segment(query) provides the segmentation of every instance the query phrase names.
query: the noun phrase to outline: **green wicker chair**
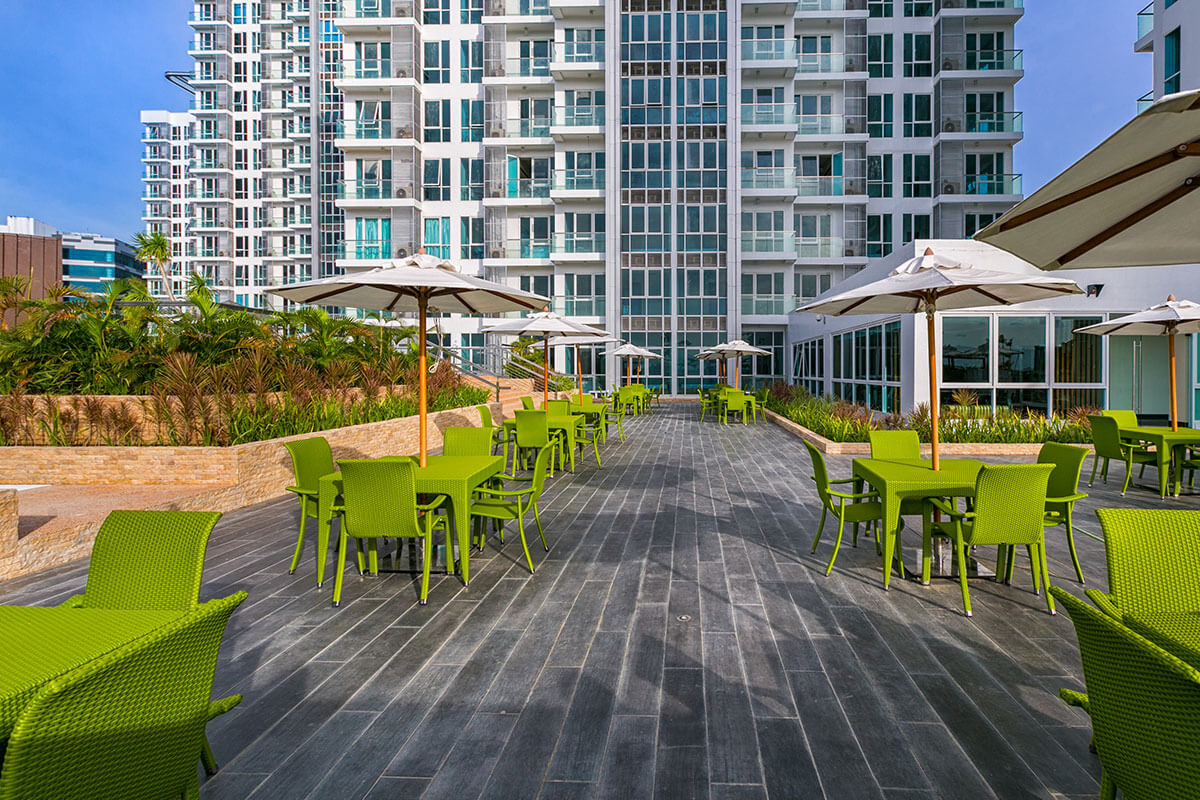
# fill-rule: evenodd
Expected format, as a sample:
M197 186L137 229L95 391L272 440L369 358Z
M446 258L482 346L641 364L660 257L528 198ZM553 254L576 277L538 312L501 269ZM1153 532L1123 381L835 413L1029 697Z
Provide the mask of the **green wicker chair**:
M531 477L523 478L512 475L501 475L504 481L523 482L529 484L527 488L511 490L478 487L471 503L470 512L473 519L477 519L479 541L482 547L484 540L482 528L484 519L491 519L499 522L500 540L503 543L503 521L516 520L527 564L531 574L534 569L525 534L524 517L532 510L543 546L548 551L549 549L540 520L538 501L544 489L548 465L555 449L553 443L547 443L538 451Z
M623 421L625 417L625 410L623 406L619 401L617 395L614 395L612 402L606 413L606 425L610 422L616 426L620 443L625 441L625 435L623 429Z
M1085 593L1102 610L1120 620L1125 613L1200 612L1200 511L1182 510L1100 509L1096 512L1105 540L1109 592L1105 594L1093 588Z
M1126 476L1121 493L1123 497L1128 489L1132 476L1133 464L1141 465L1139 478L1144 471L1145 465L1157 465L1156 455L1144 447L1121 441L1118 421L1109 415L1088 415L1088 419L1091 427L1095 449L1089 487L1093 484L1099 462L1103 460L1101 471L1102 480L1106 483L1108 467L1110 459L1121 460L1126 466Z
M1073 507L1075 502L1087 498L1087 494L1077 492L1083 464L1088 454L1087 448L1049 442L1043 445L1039 451L1037 463L1055 465L1048 482L1044 524L1045 528L1064 526L1072 562L1079 582L1084 584L1084 578L1078 558L1073 535Z
M521 396L520 401L524 410L535 410L535 406L533 398L530 396Z
M300 505L300 526L293 557L289 569L289 574L294 573L299 563L304 541L307 518L317 519L319 479L335 471L330 444L322 437L312 437L283 443L292 458L295 481L295 485L285 489L297 495ZM317 559L325 558L325 554L317 553Z
M718 411L715 399L715 393L709 392L707 394L703 388L698 386L697 389L701 406L701 415L700 419L703 420L708 412L712 411L715 415Z
M910 459L919 460L921 456L921 450L919 438L916 431L908 430L870 430L869 435L871 459L892 460L906 460Z
M492 452L493 439L492 430L488 428L466 427L447 427L443 433L443 441L442 454L449 456L490 456Z
M1087 694L1062 688L1060 695L1067 704L1083 708L1091 717L1094 743L1101 765L1100 800L1114 800L1118 789L1125 800L1196 797L1200 781L1200 759L1196 759L1195 744L1200 735L1200 672L1112 618L1096 610L1057 586L1050 591L1065 607L1076 630Z
M515 425L512 470L513 475L518 471L519 465L528 464L527 459L548 445L554 445L554 452L559 453L559 437L549 429L549 418L546 411L515 410ZM550 465L551 477L553 476L553 458Z
M602 406L596 406L595 411L596 417L591 421L584 422L579 428L576 434L576 443L581 447L590 444L593 448L598 468L602 466L598 449L598 445L604 438L607 427L607 410Z
M480 415L481 421L481 427L491 429L493 437L493 442L494 448L503 446L507 450L507 441L503 427L494 423L490 408L486 405L480 405L476 407ZM507 456L505 460L507 463Z
M949 516L949 520L933 522L929 513L924 516L931 536L947 536L953 539L965 614L972 617L968 585L966 561L967 549L972 546L998 545L1000 552L996 573L998 577L1007 575L1012 545L1025 544L1030 560L1035 592L1041 594L1041 584L1049 585L1043 523L1045 517L1046 493L1049 477L1054 468L1051 464L1026 465L986 465L977 474L973 511L960 512L951 503L939 498L931 498L925 502ZM1050 613L1055 614L1053 600L1047 591L1046 602Z
M1109 417L1117 421L1118 427L1137 427L1139 423L1136 412L1132 410L1112 409L1101 411L1101 415Z
M554 420L565 425L565 428L555 428L552 434L557 439L559 448L558 456L560 465L569 464L569 469L574 472L575 464L575 451L578 444L579 432L582 423L578 420L574 426L563 420L571 421L573 417L570 408L570 401L563 399L551 399L546 402L546 410L549 420Z
M65 607L189 612L197 608L207 545L211 532L222 514L218 512L180 511L114 510L106 518L97 533L90 559L85 592L61 603ZM240 694L212 703L209 720L235 707L242 699ZM219 768L209 744L205 738L200 755L207 774L214 775Z
M437 495L429 503L417 504L414 462L407 459L357 459L338 461L343 477L344 515L339 538L337 564L333 601L335 607L340 604L348 539L368 540L370 549L370 570L377 573L377 540L384 537L408 538L421 541L423 547L419 600L423 606L427 601L433 544L433 532L439 528L444 531L447 564L453 559L453 548L446 516L433 513L448 500L444 495Z
M204 740L204 727L209 717L211 691L221 638L231 613L247 596L241 593L206 603L176 620L46 683L23 709L9 737L0 768L0 797L4 800L57 800L61 798L199 798L195 755Z
M824 456L816 447L806 440L802 440L811 458L814 473L811 477L815 481L818 495L822 508L820 520L813 542L811 552L815 553L819 544L827 514L832 514L838 519L838 533L827 565L826 576L830 574L839 551L846 522L853 523L853 545L857 546L859 523L872 523L877 530L882 517L882 507L876 492L851 493L838 491L832 488L833 485L852 483L854 478L830 480Z

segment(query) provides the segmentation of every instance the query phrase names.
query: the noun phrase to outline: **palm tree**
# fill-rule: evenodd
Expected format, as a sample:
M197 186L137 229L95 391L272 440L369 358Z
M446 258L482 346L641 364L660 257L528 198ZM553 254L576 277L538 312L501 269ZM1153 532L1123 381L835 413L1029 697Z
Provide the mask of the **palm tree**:
M0 331L8 330L7 313L13 310L19 310L21 306L27 299L28 279L18 275L0 277Z
M152 233L137 233L134 237L134 243L136 247L136 257L140 260L154 264L163 282L164 288L170 302L174 306L177 302L166 268L172 259L171 242L161 233L157 231Z

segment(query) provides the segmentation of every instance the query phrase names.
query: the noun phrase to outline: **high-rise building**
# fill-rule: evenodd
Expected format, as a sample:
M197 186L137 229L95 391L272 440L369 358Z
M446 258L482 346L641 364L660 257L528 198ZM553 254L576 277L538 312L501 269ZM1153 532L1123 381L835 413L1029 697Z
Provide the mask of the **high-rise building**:
M1166 94L1197 88L1200 84L1200 59L1185 58L1185 47L1189 54L1196 52L1194 42L1186 37L1200 29L1200 3L1195 0L1152 0L1137 14L1137 39L1134 46L1135 52L1151 54L1153 61L1153 86L1138 102L1143 107Z
M314 73L314 54L340 56L337 33L328 22L336 4L329 0L248 2L209 0L196 3L188 21L195 33L189 52L195 63L191 73L169 75L193 94L189 115L144 111L146 155L146 229L162 232L171 239L177 255L171 266L178 293L192 272L203 275L225 300L261 308L272 304L262 292L271 286L316 277L323 257L314 244L314 211L318 209L332 229L340 228L340 216L329 195L321 193L319 179L326 175L332 187L341 167L331 145L333 123L313 125L313 96L321 100L320 114L330 115L326 105L337 101L336 93L327 96L327 64ZM161 281L151 279L151 287L161 294ZM318 166L314 153L330 153ZM333 264L329 253L323 263Z
M1013 87L1023 72L1012 39L1022 0L791 0L322 0L244 4L221 0L196 5L193 163L215 165L216 172L189 170L197 195L182 218L195 252L217 255L188 263L231 270L234 297L262 304L261 289L272 282L377 266L423 247L472 271L553 297L555 309L663 353L664 360L648 364L650 380L680 394L715 378L716 363L695 361L698 349L741 337L773 353L748 365L751 383L788 374L787 312L906 241L970 235L1020 198L1020 179L1012 173L1012 148L1021 137L1020 114L1013 110ZM471 353L485 345L479 318L439 319L441 343ZM615 366L584 351L585 384L603 385L615 379ZM558 348L555 366L574 373L573 350Z

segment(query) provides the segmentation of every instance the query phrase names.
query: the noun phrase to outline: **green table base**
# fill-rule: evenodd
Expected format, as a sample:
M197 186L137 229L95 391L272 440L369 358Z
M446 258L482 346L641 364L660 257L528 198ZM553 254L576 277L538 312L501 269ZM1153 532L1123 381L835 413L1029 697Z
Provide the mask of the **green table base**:
M427 456L427 467L416 469L416 489L419 494L445 494L451 500L451 512L456 534L459 553L458 563L464 585L469 585L470 511L470 497L475 489L503 471L505 461L499 456ZM318 513L317 576L319 586L323 585L331 530L332 506L341 492L341 473L332 473L320 478L318 494ZM452 560L452 554L447 553L447 564Z
M1173 465L1178 465L1182 463L1185 448L1189 445L1200 445L1200 429L1181 428L1175 432L1169 427L1137 426L1139 427L1120 427L1119 432L1123 439L1139 440L1154 446L1156 455L1160 494L1163 498L1167 497L1169 478ZM1179 497L1181 480L1181 470L1175 466L1174 471L1174 496Z
M0 606L0 739L7 738L25 706L46 682L153 631L181 616L177 612L45 607Z
M900 525L900 507L903 500L913 498L946 497L973 497L977 475L984 463L973 459L940 459L940 470L934 472L931 460L889 460L859 458L853 460L853 477L868 484L879 494L883 509L883 584L885 589L889 588L893 561L896 552ZM931 574L932 543L922 532L922 559L921 580L927 583Z
M1190 612L1182 612L1174 613L1156 613L1128 614L1124 616L1124 622L1132 629L1182 660L1194 667L1200 669L1200 613Z

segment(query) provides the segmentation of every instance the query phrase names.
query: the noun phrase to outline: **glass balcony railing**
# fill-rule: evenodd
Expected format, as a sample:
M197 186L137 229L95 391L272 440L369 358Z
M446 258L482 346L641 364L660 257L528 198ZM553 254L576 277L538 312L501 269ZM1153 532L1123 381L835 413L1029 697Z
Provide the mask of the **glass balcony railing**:
M551 16L549 0L487 0L484 10L484 16Z
M842 176L798 176L797 181L798 196L807 197L831 197L844 195L844 182Z
M796 184L796 176L794 168L784 167L755 167L755 168L741 168L741 188L746 189L787 189L794 188Z
M797 11L803 13L841 11L861 11L866 10L866 0L798 0Z
M375 59L342 59L340 77L346 79L385 79L393 76L392 59L373 58Z
M965 69L970 70L988 71L1007 70L1023 70L1023 58L1021 50L981 50L979 51L968 51L965 55Z
M493 243L485 246L485 257L490 258L521 259L549 259L553 245L552 239L527 239L523 238L516 241L501 243Z
M782 231L742 231L741 236L741 251L748 253L790 253L795 251L795 238L793 234Z
M755 39L742 41L741 46L742 60L747 61L773 61L796 60L796 53L794 40L778 39Z
M604 126L605 106L587 105L585 106L571 106L555 108L553 125L558 126Z
M337 184L336 197L340 199L365 200L375 199L379 200L396 198L401 199L408 199L414 197L414 183L410 180L405 180L383 179L384 180L343 180Z
M568 232L554 235L553 252L556 254L603 254L605 250L605 236L603 232Z
M230 138L228 131L221 129L216 129L202 128L196 133L196 138L200 140L225 140Z
M741 299L741 310L743 315L786 315L796 308L800 303L798 297L791 295L761 294L742 294Z
M415 126L412 122L384 120L378 121L347 121L338 123L336 129L336 138L363 140L370 140L390 138L403 139L414 138Z
M497 181L489 187L489 196L504 198L548 198L550 193L551 178L532 178L524 179L514 178Z
M372 19L393 17L400 18L413 18L416 10L416 0L352 0L342 4L341 13L342 17L353 18Z
M1137 38L1141 39L1154 30L1154 4L1151 2L1137 14Z
M1152 105L1155 101L1153 90L1151 90L1137 100L1136 103L1137 113L1140 114Z
M846 71L846 60L843 53L807 53L801 52L796 55L798 62L798 73L838 73Z
M552 59L555 63L603 63L605 59L605 43L601 41L574 41L554 43Z
M950 8L955 6L951 4L956 3L963 6L968 9L1019 9L1023 8L1023 0L964 0L942 0L942 8Z
M547 118L534 118L532 119L512 119L492 122L488 125L486 135L490 137L525 138L548 138L550 134L551 120Z
M791 103L763 103L759 104L743 104L741 112L743 125L793 125L796 121L795 105Z
M1022 174L1000 174L986 175L970 175L965 178L965 194L972 195L1022 195Z
M551 308L557 313L568 316L594 316L601 317L605 315L606 304L604 295L583 295L579 296L556 296L552 298L553 302Z
M214 7L207 10L197 12L195 11L189 14L188 21L191 23L220 23L228 22L228 17L218 13Z
M363 240L347 239L335 248L335 257L339 259L356 260L372 260L389 259L396 255L389 240Z
M838 258L847 255L843 239L839 237L806 237L802 236L796 238L796 253L799 258Z
M575 170L555 170L553 189L558 190L568 191L583 190L603 190L605 186L605 172L601 170Z
M839 114L821 115L802 115L797 115L797 135L839 135L845 133L845 117Z
M975 112L966 114L966 123L965 128L967 133L1021 133L1023 129L1022 112Z
M212 52L221 51L227 49L227 44L224 40L204 38L194 38L189 49L192 51L205 52Z
M503 77L550 77L550 56L536 56L534 57L522 57L505 59L503 63ZM494 70L490 70L486 73L491 76Z

